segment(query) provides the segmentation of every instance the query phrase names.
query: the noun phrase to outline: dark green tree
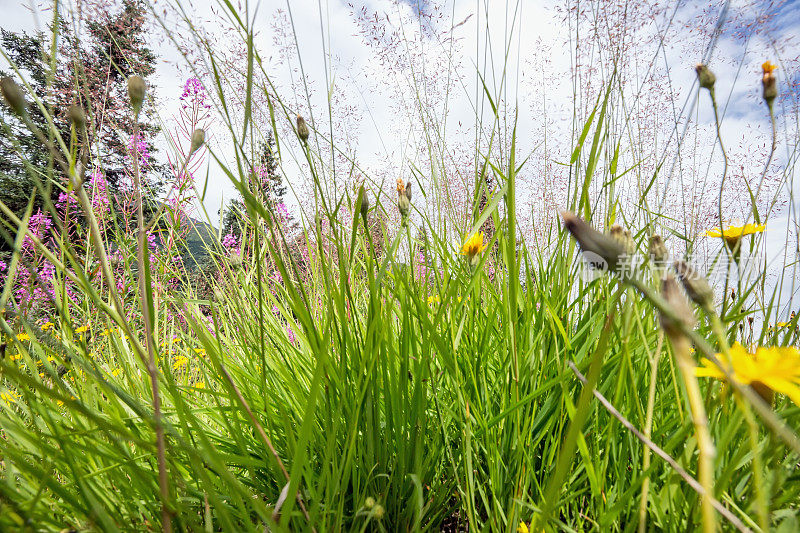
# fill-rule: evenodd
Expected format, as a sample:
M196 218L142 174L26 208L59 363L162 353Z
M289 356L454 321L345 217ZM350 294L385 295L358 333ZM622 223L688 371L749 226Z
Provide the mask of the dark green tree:
M46 147L36 135L6 106L0 104L0 200L19 216L23 213L35 189L35 177L45 185L48 181L52 160ZM42 33L31 35L0 30L0 43L12 62L27 75L31 88L38 98L45 102L53 103L52 91L48 91L48 73L50 69L50 59L44 44L46 36ZM47 131L47 122L44 115L37 106L29 106L28 113L31 121L44 135ZM69 126L65 121L55 117L55 124L62 136L69 139ZM43 207L43 199L39 194L35 199L34 209ZM0 77L12 76L13 72L0 70ZM58 196L58 189L52 189L53 200Z
M285 232L290 234L297 224L288 212L284 202L286 188L278 171L278 164L274 154L275 140L270 130L265 141L260 142L258 158L250 173L250 189L262 204L276 214ZM247 222L247 211L243 200L240 196L228 202L222 221L223 235L233 235L240 239Z
M123 0L121 4L109 3L98 7L85 22L86 32L79 38L72 30L74 25L63 21L57 25L59 41L55 61L50 54L49 37L42 33L33 35L2 30L0 37L3 48L13 63L20 68L36 97L42 101L52 116L57 130L68 145L73 142L75 151L87 153L92 170L97 165L110 185L112 200L130 164L134 121L128 101L126 79L133 74L148 78L155 70L156 55L146 46L148 27L147 6L142 0ZM37 178L49 188L49 195L55 204L66 181L43 143L4 105L0 105L0 199L18 215L22 214L35 188ZM146 160L144 171L145 197L151 207L163 183L164 167L156 162L153 140L159 129L152 117L155 105L151 86L147 102L140 117L138 150ZM72 136L66 109L73 104L80 105L85 111L87 121L86 136ZM45 118L36 105L29 105L29 112L33 125L50 136ZM43 207L44 200L40 193L36 198L35 208ZM1 76L16 77L12 71L0 72ZM27 93L28 100L33 101L33 95Z

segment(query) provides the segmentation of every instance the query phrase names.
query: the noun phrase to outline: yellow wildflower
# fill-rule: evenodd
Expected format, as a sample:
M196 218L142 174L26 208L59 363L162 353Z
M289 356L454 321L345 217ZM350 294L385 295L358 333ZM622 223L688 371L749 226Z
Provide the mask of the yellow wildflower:
M172 340L173 345L174 344L178 344L182 342L182 339L177 337Z
M21 333L17 335L16 338L19 341L29 341L30 339L30 335L26 333Z
M201 357L205 357L206 353L206 350L202 348L196 348L195 347L194 352Z
M766 224L747 224L742 226L732 226L722 229L718 227L713 228L705 232L706 237L723 238L731 251L738 251L738 244L743 236L764 232Z
M91 328L87 325L85 325L80 327L75 330L76 333L82 333L87 331Z
M57 400L57 402L56 402L58 406L64 406L64 402L61 400ZM74 396L70 396L70 400L76 400L76 397Z
M434 295L427 298L427 302L429 305L438 304L442 301L438 295Z
M517 529L517 533L529 533L529 529L526 523L521 521Z
M0 393L0 399L2 399L6 405L11 405L11 403L16 403L17 398L21 397L17 393L10 391L6 392Z
M49 321L40 326L41 331L44 332L48 331L54 327L55 325L53 322Z
M122 373L122 369L120 368L116 368L112 370L111 374L113 377L117 377L118 376Z
M119 331L118 328L105 328L100 334L100 336L107 336L113 333L115 333Z
M205 383L201 381L196 381L192 386L193 388L198 389L204 389L205 387Z
M173 370L177 370L184 367L188 364L188 358L185 356L180 355L182 356L177 356L173 361Z
M484 236L482 232L478 232L467 239L463 245L460 253L468 257L471 265L477 264L477 255L485 249L484 240Z
M736 342L730 350L730 365L732 369L733 377L738 383L751 386L764 397L762 391L775 392L787 395L794 403L800 406L800 350L796 347L758 347L754 353L749 353L747 349ZM702 366L695 369L697 377L710 377L724 380L724 375L721 370L705 358L701 360ZM716 354L723 364L729 364L723 354Z
M778 67L769 61L762 64L762 86L763 90L762 95L770 110L771 114L773 102L777 96L778 93L777 88L777 81L776 77L773 73Z

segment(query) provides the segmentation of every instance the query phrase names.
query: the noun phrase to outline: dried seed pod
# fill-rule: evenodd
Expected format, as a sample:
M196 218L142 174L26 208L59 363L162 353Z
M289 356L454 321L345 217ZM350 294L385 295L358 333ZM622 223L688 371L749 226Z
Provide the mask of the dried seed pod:
M675 279L672 275L667 275L662 280L661 295L671 307L674 313L674 317L668 315L662 312L660 318L662 327L671 338L682 337L681 325L687 328L692 328L695 323L694 315L684 294Z
M67 114L70 120L75 127L78 132L82 132L86 125L86 118L85 113L82 107L78 105L74 104L68 107Z
M689 297L698 305L707 311L711 311L713 308L714 294L705 277L684 261L679 260L674 263L674 267Z
M361 197L360 212L361 216L366 219L367 214L370 204L369 196L367 192L362 185L360 188L359 196Z
M137 115L142 109L146 91L146 83L142 77L134 75L128 78L128 94L132 108Z
M0 81L0 90L7 104L15 114L21 117L25 115L27 106L27 103L22 90L16 82L10 77L3 77Z
M569 212L562 212L561 214L566 228L573 236L579 244L582 250L586 253L592 253L597 255L605 261L609 270L616 271L621 256L626 253L623 246L612 238L597 231L584 221L578 217Z
M627 254L632 254L636 247L630 231L617 224L615 224L610 227L609 232L610 237L620 245Z
M225 295L223 291L218 287L214 287L213 292L213 296L215 301L220 302L224 301L225 297Z
M202 147L205 142L205 131L201 128L196 128L192 134L191 141L190 154L194 153Z
M303 117L298 114L296 122L297 126L297 135L303 142L307 142L310 134L309 129Z
M695 68L697 75L698 81L701 88L704 88L709 90L713 90L716 78L712 71L704 64L697 64Z
M669 254L661 236L657 234L651 236L649 244L649 254L653 262L657 265L663 265L668 260Z

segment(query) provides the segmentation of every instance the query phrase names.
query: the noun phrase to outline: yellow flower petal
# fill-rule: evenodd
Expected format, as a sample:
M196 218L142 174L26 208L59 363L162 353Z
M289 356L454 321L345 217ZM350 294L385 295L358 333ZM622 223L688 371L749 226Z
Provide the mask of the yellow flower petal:
M793 347L758 347L755 353L751 353L737 342L730 349L730 363L723 354L717 354L724 365L729 363L733 371L733 379L738 383L748 385L758 382L763 384L773 391L788 396L796 405L800 406L800 349ZM702 359L701 366L694 370L697 377L708 377L720 379L725 379L723 373L707 359Z
M472 258L476 255L484 250L486 246L484 244L484 236L482 232L478 232L467 239L463 245L461 250L461 254Z

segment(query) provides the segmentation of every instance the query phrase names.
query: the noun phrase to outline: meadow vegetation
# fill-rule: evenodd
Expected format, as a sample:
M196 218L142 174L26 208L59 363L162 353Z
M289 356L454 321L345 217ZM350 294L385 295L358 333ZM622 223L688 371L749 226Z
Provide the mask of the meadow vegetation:
M391 93L413 119L404 131L417 142L399 167L360 161L343 97L327 77L320 96L310 94L302 64L292 86L279 85L255 45L254 6L220 2L218 15L228 26L225 49L194 20L189 5L172 4L168 16L145 3L128 0L117 22L149 17L182 52L189 73L175 122L158 117L147 53L130 62L112 40L94 48L76 46L75 13L56 2L49 34L33 43L47 61L16 64L16 52L0 49L11 69L1 81L3 149L16 154L16 168L1 171L27 195L13 206L0 197L2 292L0 303L0 530L5 531L589 531L797 531L800 527L800 360L798 318L791 310L798 250L792 186L798 143L797 58L771 55L733 79L714 74L713 46L735 20L726 1L706 13L705 47L688 66L687 104L657 133L645 109L664 95L636 93L626 59L636 47L627 28L602 24L627 18L603 2L564 11L578 63L590 43L592 67L538 88L545 94L572 83L570 136L549 141L546 115L540 132L523 131L504 82L509 66L478 61L472 100L476 123L451 146L446 129L449 94L465 84L464 66L447 66L459 25L435 2L410 14L416 25L354 9L353 18L395 74ZM728 104L758 112L762 167L742 169L746 148L725 146ZM239 196L220 213L217 231L203 203L212 178L230 180ZM283 55L297 52L290 1L275 17ZM103 82L71 53L79 49L117 73ZM641 2L638 11L669 22L674 8ZM759 97L730 104L733 84L749 86ZM778 263L767 252L767 236L782 235ZM513 32L495 38L508 57L516 42ZM607 34L583 37L588 17ZM488 32L488 23L479 17L466 23ZM544 182L527 181L531 165Z

